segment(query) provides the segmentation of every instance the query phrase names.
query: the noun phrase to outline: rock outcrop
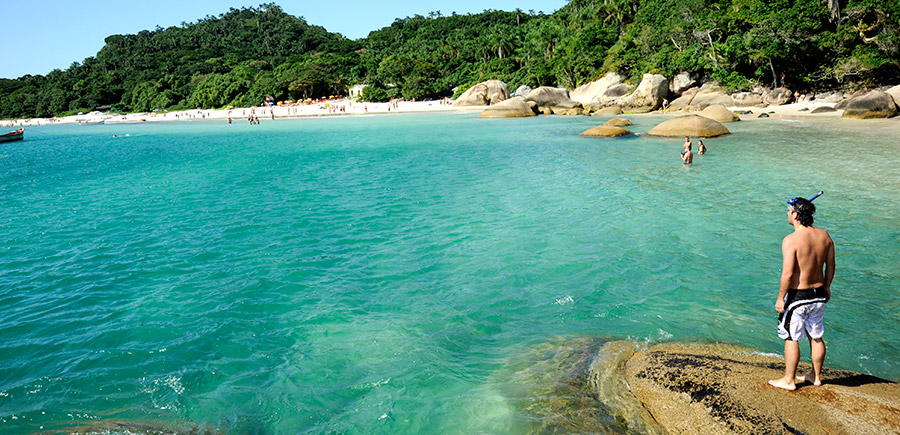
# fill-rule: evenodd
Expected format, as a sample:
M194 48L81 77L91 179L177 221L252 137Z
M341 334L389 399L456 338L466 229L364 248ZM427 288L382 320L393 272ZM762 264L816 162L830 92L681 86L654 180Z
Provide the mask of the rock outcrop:
M514 93L513 95L517 97L525 98L533 89L530 87L526 85L521 85L523 86L518 87Z
M497 80L489 80L475 85L466 91L454 102L454 106L460 107L469 106L480 106L494 104L508 99L510 95L508 87L504 82Z
M554 87L542 86L529 93L525 100L534 102L540 107L545 107L554 109L558 108L563 109L562 113L572 108L581 107L581 104L570 99L568 90L564 88L558 88ZM553 110L554 114L557 111Z
M622 83L622 77L615 73L610 72L600 79L583 85L570 92L570 98L582 104L598 103L606 90L610 87L617 84Z
M635 353L625 364L626 379L631 390L658 423L671 434L708 434L713 433L754 434L765 433L780 434L803 433L807 434L850 433L882 434L895 433L900 425L900 386L892 382L854 372L825 368L822 373L824 384L818 388L806 382L796 391L790 392L767 385L766 381L783 375L784 365L782 359L727 345L692 345L671 343L658 345ZM803 363L798 373L809 373L809 364Z
M602 125L607 126L621 127L633 125L631 121L627 119L619 117L616 117L609 120Z
M602 125L600 126L594 127L583 132L580 136L591 137L617 137L634 134L632 132L626 129L620 127L612 126Z
M764 100L765 103L771 105L782 105L790 103L793 99L793 93L788 89L783 87L779 87L772 90L765 95Z
M749 92L740 92L730 95L733 101L735 106L739 107L743 107L756 106L763 103L763 95Z
M709 106L700 112L699 115L719 122L724 123L740 121L740 118L734 113L728 110L725 106L717 104Z
M629 88L627 84L623 83L619 83L611 86L601 95L600 100L600 104L605 105L618 104L617 101L628 94Z
M523 98L519 97L515 97L510 99L503 101L493 105L484 111L479 116L479 118L511 118L536 116L535 112Z
M670 91L675 94L681 94L685 91L693 87L698 86L699 83L697 79L695 74L687 72L682 72L674 77L670 83L669 86Z
M644 112L650 111L659 108L669 92L668 85L668 81L664 76L657 74L644 74L643 78L641 82L632 94L621 99L620 106L625 110Z
M837 112L835 111L837 110L832 107L828 106L820 106L810 111L811 114L824 113L828 113Z
M735 105L731 96L721 91L711 89L709 90L702 90L695 95L694 96L690 103L690 107L698 110L702 110L709 106L718 104L723 106L730 107Z
M900 107L900 85L887 89L885 92L891 96L894 100L895 104L899 107Z
M869 93L855 98L848 102L845 108L842 116L846 118L866 119L877 118L888 118L897 115L897 106L894 102L894 99L887 93L879 91L870 91Z
M689 115L682 115L664 122L651 129L646 135L651 136L677 137L681 136L702 137L714 137L731 133L722 123L694 114Z
M619 115L624 113L620 107L616 106L611 106L613 107L608 107L600 109L592 113L593 116L614 116Z
M669 110L682 110L690 108L692 102L695 95L696 95L700 92L700 88L692 88L682 93L682 95L673 101L669 105Z

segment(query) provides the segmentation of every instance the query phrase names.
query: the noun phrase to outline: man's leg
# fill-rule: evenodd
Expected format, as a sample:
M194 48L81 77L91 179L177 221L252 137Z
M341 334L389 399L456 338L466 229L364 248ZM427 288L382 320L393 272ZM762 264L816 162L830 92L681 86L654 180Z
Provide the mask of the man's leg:
M769 381L770 385L788 390L796 390L795 380L796 372L800 356L799 343L789 339L785 341L785 374L783 378Z
M826 352L826 347L823 338L815 339L810 338L810 345L811 357L814 371L813 375L813 379L806 379L818 387L822 384L821 379L821 371L824 363Z

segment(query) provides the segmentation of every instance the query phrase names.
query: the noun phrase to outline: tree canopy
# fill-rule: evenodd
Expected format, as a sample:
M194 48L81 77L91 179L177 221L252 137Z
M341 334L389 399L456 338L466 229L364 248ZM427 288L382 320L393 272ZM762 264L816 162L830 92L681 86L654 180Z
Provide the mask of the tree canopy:
M274 3L239 9L176 26L108 37L97 55L72 64L68 69L10 80L0 78L0 118L48 117L109 104L122 112L258 104L266 95L279 99L315 98L345 93L353 84L368 84L363 97L370 100L435 98L453 95L480 81L497 78L512 85L577 87L613 70L634 82L649 71L671 77L685 70L716 80L731 90L746 89L757 84L772 85L783 73L790 88L817 89L893 84L900 75L900 2L873 0L573 0L555 13L486 10L478 14L433 13L397 19L389 26L372 32L365 38L352 41L286 13Z

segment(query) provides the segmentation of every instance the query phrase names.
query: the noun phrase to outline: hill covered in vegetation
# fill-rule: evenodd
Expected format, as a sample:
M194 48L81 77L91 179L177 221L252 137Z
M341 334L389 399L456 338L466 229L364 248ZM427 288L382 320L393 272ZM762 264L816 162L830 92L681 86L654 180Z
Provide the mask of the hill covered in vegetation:
M559 85L571 89L613 71L635 82L646 72L658 73L669 77L686 70L717 81L733 91L783 81L793 89L836 89L894 84L900 76L900 0L573 0L552 15L531 11L492 11L464 15L435 13L404 18L359 40L350 40L286 13L274 3L239 9L176 26L108 37L97 55L48 74L0 80L0 118L47 117L109 105L120 111L147 111L155 109L212 108L258 104L266 95L281 100L344 94L352 84L369 84L363 96L369 100L438 98L486 79L500 79L513 86Z

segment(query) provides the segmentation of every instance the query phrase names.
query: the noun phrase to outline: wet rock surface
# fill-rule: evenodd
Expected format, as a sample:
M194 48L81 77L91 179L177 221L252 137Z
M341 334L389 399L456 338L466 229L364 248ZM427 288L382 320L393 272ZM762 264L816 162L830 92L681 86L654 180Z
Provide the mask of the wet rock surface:
M626 363L626 374L631 390L653 416L671 434L735 433L742 434L815 434L838 433L897 434L900 427L900 386L893 382L853 372L826 368L822 371L824 386L816 387L808 383L798 385L798 391L781 390L768 385L767 380L781 377L784 368L782 359L753 353L746 349L726 345L662 344L637 353ZM798 373L805 374L811 370L810 364L802 364Z

